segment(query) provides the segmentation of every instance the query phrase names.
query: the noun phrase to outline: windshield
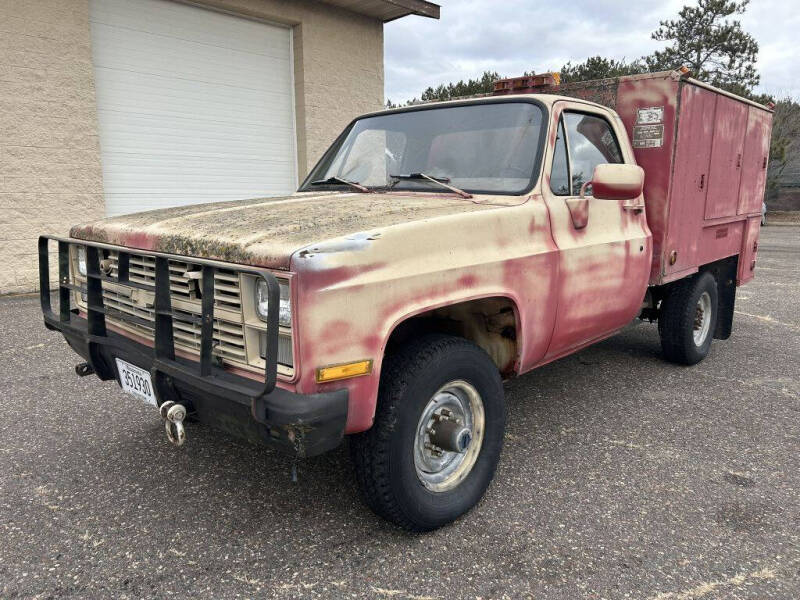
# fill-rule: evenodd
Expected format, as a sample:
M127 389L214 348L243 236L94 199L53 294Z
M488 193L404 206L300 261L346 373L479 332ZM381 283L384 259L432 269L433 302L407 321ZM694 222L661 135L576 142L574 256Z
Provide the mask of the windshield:
M348 184L332 180L338 178L370 188L382 188L394 184L393 189L433 190L432 182L419 178L404 178L398 181L391 176L423 173L430 177L439 179L468 192L496 194L521 194L530 189L535 182L543 117L539 104L523 101L513 101L437 107L378 115L357 120L343 138L338 141L311 173L300 190L327 188L340 189Z

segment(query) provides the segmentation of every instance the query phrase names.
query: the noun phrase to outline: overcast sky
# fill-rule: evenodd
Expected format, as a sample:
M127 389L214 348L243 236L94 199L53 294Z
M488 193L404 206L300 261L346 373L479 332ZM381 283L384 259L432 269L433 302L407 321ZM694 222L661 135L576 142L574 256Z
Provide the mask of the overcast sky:
M498 71L501 75L516 76L531 70L538 72L557 70L567 61L578 62L595 55L631 60L663 46L649 38L661 19L674 18L686 0L436 0L441 6L441 21L411 16L387 24L385 28L385 56L386 96L396 103L418 96L429 86L478 76L486 70ZM800 99L800 7L797 0L752 0L746 14L741 17L743 28L756 38L760 46L758 68L761 75L761 90L781 96L788 94Z

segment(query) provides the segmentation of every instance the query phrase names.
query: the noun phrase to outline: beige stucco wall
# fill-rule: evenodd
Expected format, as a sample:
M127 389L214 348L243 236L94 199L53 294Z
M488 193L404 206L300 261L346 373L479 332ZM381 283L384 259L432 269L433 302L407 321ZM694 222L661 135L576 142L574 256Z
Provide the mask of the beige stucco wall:
M42 232L64 234L72 224L104 216L104 209L88 14L88 0L40 0L34 1L0 0L0 294L34 291L38 282L36 239ZM312 0L198 0L190 3L257 19L286 24L293 28L298 158L298 175L301 180L335 137L354 116L380 108L383 98L383 25L379 21Z
M36 239L41 232L64 233L70 223L103 215L104 208L90 47L87 1L48 0L31 2L0 0L0 293L32 291L38 278Z

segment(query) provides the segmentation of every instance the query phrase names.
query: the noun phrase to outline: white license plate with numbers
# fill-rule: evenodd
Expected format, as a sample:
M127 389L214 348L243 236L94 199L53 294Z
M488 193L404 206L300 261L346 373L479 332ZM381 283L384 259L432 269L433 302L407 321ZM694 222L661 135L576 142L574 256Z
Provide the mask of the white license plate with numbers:
M152 406L157 406L156 398L153 389L150 373L146 370L138 367L118 358L116 360L120 379L120 383L123 391L139 398Z

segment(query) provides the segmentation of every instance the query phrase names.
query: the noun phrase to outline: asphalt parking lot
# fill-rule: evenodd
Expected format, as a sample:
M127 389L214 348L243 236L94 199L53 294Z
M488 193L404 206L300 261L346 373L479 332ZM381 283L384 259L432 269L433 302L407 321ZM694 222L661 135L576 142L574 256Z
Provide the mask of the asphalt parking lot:
M713 345L710 358L693 369L663 363L655 325L639 324L605 342L508 383L509 429L498 475L483 502L459 522L431 534L410 536L373 517L358 498L346 448L300 464L298 483L291 483L289 460L273 451L240 443L195 423L189 426L187 444L179 450L168 444L155 409L121 394L116 384L74 376L77 359L58 335L43 329L36 298L0 298L0 573L0 597L270 597L339 597L407 599L436 598L632 598L636 599L800 598L800 226L771 226L762 231L757 279L739 290L733 338Z

